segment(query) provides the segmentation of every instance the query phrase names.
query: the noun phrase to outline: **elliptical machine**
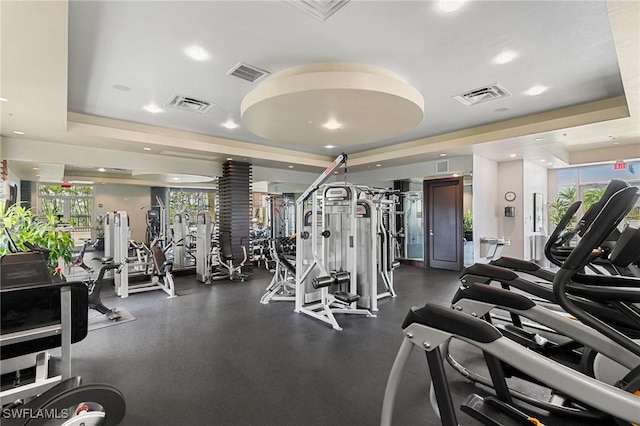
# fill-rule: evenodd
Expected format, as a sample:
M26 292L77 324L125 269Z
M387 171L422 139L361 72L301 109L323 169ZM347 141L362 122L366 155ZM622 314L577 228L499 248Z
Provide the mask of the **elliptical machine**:
M489 399L490 403L474 394L463 406L462 410L485 424L497 424L493 418L494 413L505 413L509 416L521 416L522 412L514 406L501 364L506 363L526 372L540 382L559 391L593 410L598 410L620 424L637 423L640 418L640 399L637 394L640 389L640 363L614 386L594 379L536 353L508 339L493 325L460 311L428 303L423 309L412 308L402 326L405 337L390 374L383 403L381 425L391 425L394 401L403 368L414 346L425 350L429 367L434 398L443 426L458 426L457 418L443 364L441 348L453 338L466 342L482 350L489 370L497 398ZM640 357L640 346L619 331L581 309L567 295L569 291L599 302L609 301L640 324L640 315L630 305L640 302L640 295L637 286L604 287L597 283L577 285L569 282L589 259L593 248L599 246L639 199L638 188L630 187L619 191L611 198L563 264L553 283L553 292L562 307L597 332L610 339L613 351L626 351Z

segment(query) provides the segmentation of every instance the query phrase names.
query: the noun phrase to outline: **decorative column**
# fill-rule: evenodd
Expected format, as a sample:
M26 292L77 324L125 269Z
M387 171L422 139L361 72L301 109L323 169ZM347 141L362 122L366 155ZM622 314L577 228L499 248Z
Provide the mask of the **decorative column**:
M32 207L32 190L34 182L30 181L20 180L20 200L22 207L28 209Z
M252 179L251 164L242 162L228 161L222 164L223 173L218 185L219 202L218 211L219 228L220 232L230 232L233 253L239 263L243 257L241 245L246 245L247 255L250 256L249 235L251 216L251 187ZM248 261L245 269L250 270L252 264Z

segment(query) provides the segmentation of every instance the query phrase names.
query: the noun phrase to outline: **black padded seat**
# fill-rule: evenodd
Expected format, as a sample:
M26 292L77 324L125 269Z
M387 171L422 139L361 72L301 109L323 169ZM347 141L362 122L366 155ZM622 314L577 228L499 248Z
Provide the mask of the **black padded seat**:
M475 264L464 269L462 276L467 275L476 275L490 278L494 278L498 280L510 281L515 280L519 276L514 272L497 266L486 264Z
M92 260L96 260L100 262L101 264L105 264L112 263L113 261L113 257L93 257Z
M360 296L356 294L352 294L344 291L337 291L333 293L333 296L338 300L345 303L350 304L359 300Z

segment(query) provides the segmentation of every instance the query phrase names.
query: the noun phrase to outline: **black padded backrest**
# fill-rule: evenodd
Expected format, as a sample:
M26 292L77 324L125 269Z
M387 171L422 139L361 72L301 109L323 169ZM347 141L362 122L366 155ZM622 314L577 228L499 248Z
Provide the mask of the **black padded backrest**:
M629 184L621 180L613 179L608 185L599 201L598 201L592 205L579 222L576 227L579 236L583 236L586 231L612 196L622 189L629 187Z
M220 244L220 253L224 260L231 260L234 258L232 250L231 237L230 232L220 232L219 242Z
M161 248L157 246L152 246L151 248L152 256L156 271L159 273L162 273L161 269L163 265L166 261L166 257L165 254Z
M623 268L640 261L640 228L634 228L627 226L621 234L611 252L609 258L610 261L615 265Z
M575 271L584 265L589 258L593 249L599 247L601 243L605 240L627 213L631 210L638 198L638 188L629 186L616 192L600 210L599 214L593 219L588 227L584 230L582 238L563 264L562 269Z

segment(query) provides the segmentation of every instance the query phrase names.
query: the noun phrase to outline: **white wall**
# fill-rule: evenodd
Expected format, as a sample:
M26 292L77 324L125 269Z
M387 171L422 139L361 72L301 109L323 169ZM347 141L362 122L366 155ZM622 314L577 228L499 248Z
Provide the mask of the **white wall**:
M524 249L525 245L524 230L524 220L526 213L524 206L524 200L526 196L524 189L524 168L522 160L503 162L498 164L498 186L497 203L499 223L498 230L499 236L510 240L510 245L504 247L502 254L509 257L524 258ZM509 205L515 207L515 217L504 217L504 207ZM505 201L504 194L509 191L516 193L516 199L511 202Z
M440 175L436 173L436 162L441 160L437 160L394 167L382 168L377 168L370 170L348 174L348 180L354 183L367 185L371 182L389 181L413 178L439 178L450 177L452 173L457 173L461 175L468 175L473 169L473 161L471 156L465 156L461 157L454 157L447 159L449 162L449 173Z
M523 169L524 183L523 187L524 191L524 225L524 260L535 260L534 243L535 236L540 235L539 230L534 230L533 215L534 207L533 203L534 193L542 194L543 210L543 223L546 228L547 224L547 211L546 204L548 201L548 174L547 169L533 162L525 160Z
M98 184L94 186L95 202L95 215L104 214L109 211L126 211L129 217L130 224L131 238L136 241L144 241L146 233L146 213L150 206L150 188L142 186L105 184Z
M467 182L465 179L465 182L463 186L463 212L465 212L473 209L472 200L473 202L473 186L471 181Z
M498 179L498 163L478 156L473 156L473 174L472 178L473 192L472 202L474 243L474 262L480 261L480 237L499 237L498 220L501 206L497 197Z

